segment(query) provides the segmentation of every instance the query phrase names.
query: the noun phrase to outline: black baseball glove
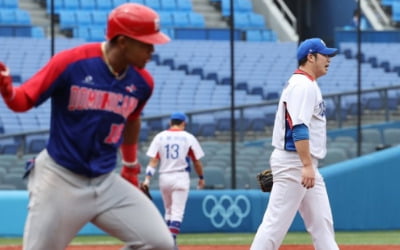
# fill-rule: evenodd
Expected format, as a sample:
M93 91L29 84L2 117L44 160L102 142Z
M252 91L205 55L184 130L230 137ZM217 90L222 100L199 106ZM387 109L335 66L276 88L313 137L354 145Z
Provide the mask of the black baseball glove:
M268 169L261 172L257 175L257 182L258 180L262 192L270 192L272 188L273 184L273 178L272 171Z
M148 185L146 185L142 183L141 182L139 187L142 192L151 200L152 200L152 197L150 193Z

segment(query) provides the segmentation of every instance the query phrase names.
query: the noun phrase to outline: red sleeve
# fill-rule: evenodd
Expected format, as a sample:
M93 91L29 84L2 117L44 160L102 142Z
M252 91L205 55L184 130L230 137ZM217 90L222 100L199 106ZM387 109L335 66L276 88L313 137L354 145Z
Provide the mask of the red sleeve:
M145 69L143 69L135 68L143 78L144 78L148 85L151 91L151 92L148 99L140 103L136 109L127 119L129 120L133 120L139 118L148 100L151 96L153 92L154 86L154 82L153 78L149 72Z
M82 59L87 58L98 56L102 56L101 51L101 47L100 43L94 43L83 45L78 47L63 51L53 56L47 64L21 86L21 87L28 97L32 103L36 103L39 98L41 94L48 90L55 81L65 70L70 64L74 62Z
M16 112L24 112L32 108L34 105L28 96L25 92L23 88L19 87L14 87L14 96L10 99L4 99L8 107L12 110Z

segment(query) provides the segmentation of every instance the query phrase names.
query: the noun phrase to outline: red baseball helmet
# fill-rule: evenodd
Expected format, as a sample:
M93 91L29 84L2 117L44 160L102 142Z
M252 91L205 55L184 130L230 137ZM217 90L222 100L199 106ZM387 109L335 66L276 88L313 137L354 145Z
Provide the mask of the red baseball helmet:
M150 44L161 44L169 42L170 38L165 34L160 31L160 22L158 14L150 8L140 4L134 3L125 3L112 10L108 17L107 30L106 38L110 40L118 35L124 35L139 41Z

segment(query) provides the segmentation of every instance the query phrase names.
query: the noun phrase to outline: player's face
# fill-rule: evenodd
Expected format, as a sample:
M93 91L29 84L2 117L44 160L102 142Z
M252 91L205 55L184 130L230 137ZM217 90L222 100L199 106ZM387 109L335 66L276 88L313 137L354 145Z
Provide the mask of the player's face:
M317 53L315 56L314 73L316 77L317 78L326 74L327 74L328 69L330 62L331 57L330 56Z
M127 38L127 46L125 46L123 54L125 55L125 58L128 63L135 66L139 68L144 68L147 62L150 61L152 54L154 51L154 45L141 42L133 39Z

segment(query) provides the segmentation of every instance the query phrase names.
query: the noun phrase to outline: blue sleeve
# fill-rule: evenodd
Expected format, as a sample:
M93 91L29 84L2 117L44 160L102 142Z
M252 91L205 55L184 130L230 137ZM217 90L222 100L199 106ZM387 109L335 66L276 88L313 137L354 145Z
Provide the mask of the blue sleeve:
M301 125L295 125L292 130L292 136L294 141L304 140L308 140L309 138L309 131L307 126L303 124L299 124Z

